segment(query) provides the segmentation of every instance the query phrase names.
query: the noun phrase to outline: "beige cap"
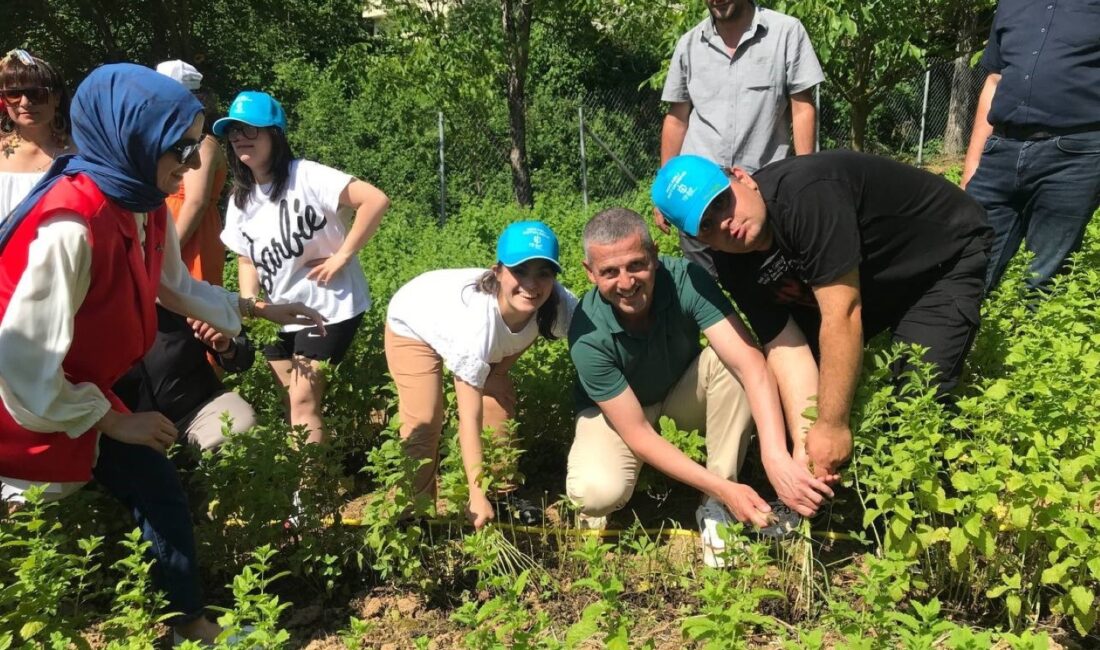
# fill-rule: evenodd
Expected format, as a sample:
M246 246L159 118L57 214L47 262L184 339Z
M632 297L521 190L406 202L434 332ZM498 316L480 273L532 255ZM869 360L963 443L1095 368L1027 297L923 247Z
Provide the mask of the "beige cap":
M169 77L179 82L190 91L194 91L200 88L203 76L194 66L181 60L171 60L160 63L156 67L156 72Z

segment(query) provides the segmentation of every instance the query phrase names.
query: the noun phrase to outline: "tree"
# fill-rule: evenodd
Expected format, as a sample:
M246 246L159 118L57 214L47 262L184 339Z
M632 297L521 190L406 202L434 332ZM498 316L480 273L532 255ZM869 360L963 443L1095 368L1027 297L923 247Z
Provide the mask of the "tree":
M509 119L509 130L511 145L509 156L515 197L519 204L528 207L533 207L533 197L527 157L526 134L526 82L529 57L531 25L535 0L501 0L502 23L504 38L504 57L506 69L506 91Z
M849 105L851 128L851 147L856 150L864 150L867 121L872 111L898 83L920 71L933 59L956 58L958 43L972 41L971 29L981 33L988 29L988 21L973 20L973 15L988 15L994 0L775 0L776 10L798 17L807 29L823 67L831 90L840 94Z

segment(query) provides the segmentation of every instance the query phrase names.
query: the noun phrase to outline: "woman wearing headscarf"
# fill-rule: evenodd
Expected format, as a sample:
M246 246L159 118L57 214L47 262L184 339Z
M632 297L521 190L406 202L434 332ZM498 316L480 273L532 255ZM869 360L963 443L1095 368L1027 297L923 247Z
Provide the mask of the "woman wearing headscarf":
M154 556L153 578L158 589L165 591L177 638L211 642L221 629L204 616L193 535L186 497L165 451L177 437L173 424L160 413L129 413L109 387L145 354L157 333L156 303L234 336L240 329L242 315L261 317L278 323L321 324L318 313L299 304L274 305L240 299L236 294L192 279L181 261L176 231L166 221L165 197L177 187L184 173L195 165L203 128L202 106L183 86L142 66L116 63L92 71L74 94L71 112L73 138L81 153L58 158L43 178L0 227L0 402L0 486L9 494L45 482L56 499L94 477L130 508Z

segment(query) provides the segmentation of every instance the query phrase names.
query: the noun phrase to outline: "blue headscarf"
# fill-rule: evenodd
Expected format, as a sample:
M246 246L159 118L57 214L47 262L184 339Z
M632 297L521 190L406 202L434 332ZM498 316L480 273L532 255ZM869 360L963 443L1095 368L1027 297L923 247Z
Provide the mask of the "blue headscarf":
M181 139L203 107L183 85L146 67L126 63L101 66L88 75L78 88L71 103L72 137L80 153L58 158L31 191L0 226L0 253L21 222L46 192L62 177L82 173L90 177L106 197L125 209L137 212L147 212L161 206L167 195L156 187L156 175L159 158Z

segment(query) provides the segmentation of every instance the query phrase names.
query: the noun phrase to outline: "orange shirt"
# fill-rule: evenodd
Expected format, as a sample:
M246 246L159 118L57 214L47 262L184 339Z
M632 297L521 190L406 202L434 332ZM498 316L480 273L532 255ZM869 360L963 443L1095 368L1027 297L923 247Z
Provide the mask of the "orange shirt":
M194 278L219 286L223 285L223 272L226 255L220 236L223 224L218 208L218 201L224 188L227 176L227 167L221 166L216 170L210 203L200 218L199 224L186 244L182 246L181 254L182 260ZM177 192L166 198L166 203L174 219L178 215L184 199L184 187L181 182Z

